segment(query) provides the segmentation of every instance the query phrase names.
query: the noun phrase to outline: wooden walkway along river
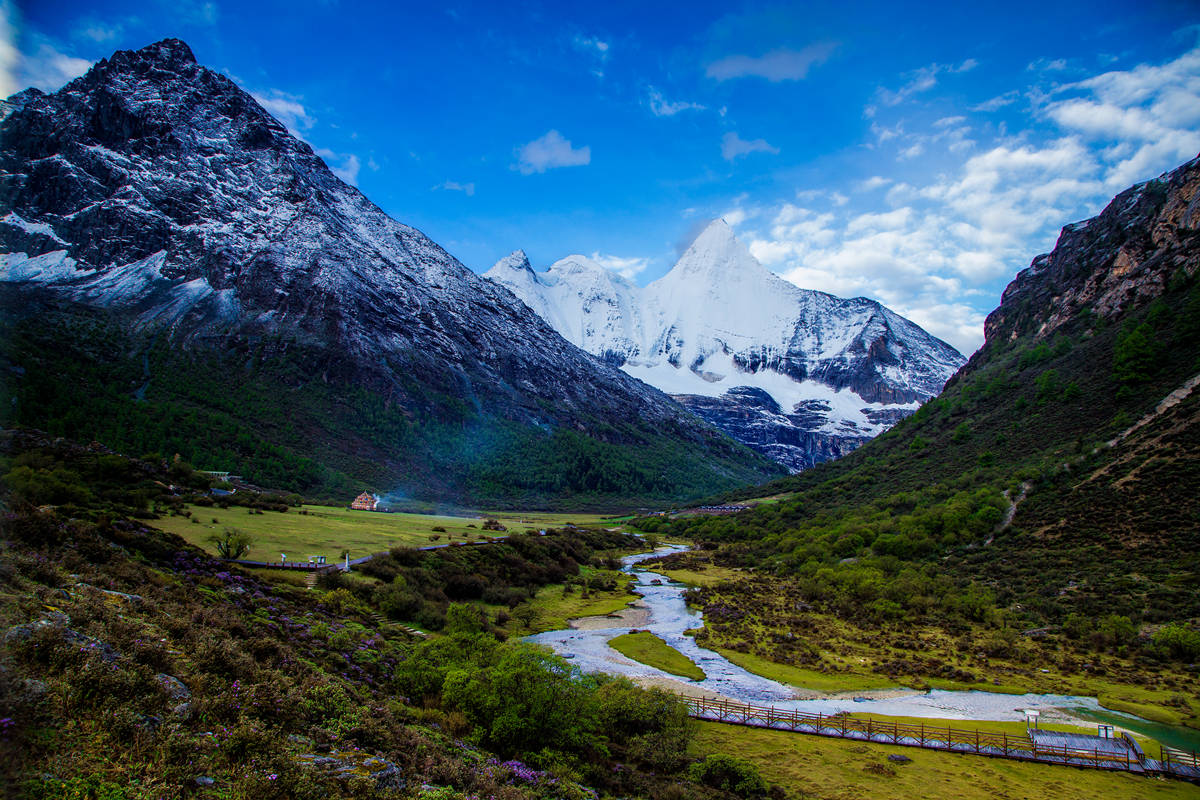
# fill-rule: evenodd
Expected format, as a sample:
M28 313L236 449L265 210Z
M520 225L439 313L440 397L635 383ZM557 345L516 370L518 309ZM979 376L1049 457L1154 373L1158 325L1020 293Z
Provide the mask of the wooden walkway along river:
M1035 730L1033 737L983 731L887 722L841 714L827 715L712 699L683 697L691 716L697 719L883 744L889 744L1046 763L1164 775L1196 781L1200 779L1200 761L1195 754L1163 747L1160 760L1147 758L1137 743L1125 734L1110 740Z

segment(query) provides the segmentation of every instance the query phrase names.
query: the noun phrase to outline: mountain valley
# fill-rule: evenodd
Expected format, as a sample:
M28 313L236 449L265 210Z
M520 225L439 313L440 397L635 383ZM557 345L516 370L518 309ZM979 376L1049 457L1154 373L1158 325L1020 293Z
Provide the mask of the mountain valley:
M1096 216L1063 227L1053 248L1014 276L986 320L984 345L969 358L878 302L799 288L762 266L723 219L709 222L665 275L641 287L594 259L572 254L537 272L521 250L477 275L447 251L472 254L460 230L549 250L538 203L564 203L595 232L603 200L582 190L616 178L628 220L633 173L609 160L642 129L603 115L638 47L635 36L600 38L575 25L533 42L521 7L505 7L484 26L453 9L404 7L388 27L388 68L364 59L363 17L348 15L353 41L322 25L322 42L373 95L361 128L365 163L372 120L387 120L392 170L425 192L413 207L363 182L386 208L408 208L448 249L368 200L334 151L314 147L347 119L313 128L319 93L247 92L228 58L207 68L175 37L101 59L53 92L26 88L0 105L0 796L22 800L484 800L808 800L1031 797L1187 799L1200 780L1200 156L1118 193ZM747 90L814 92L825 76L800 81L795 51L708 61L695 102L667 102L656 87L636 111L662 133L658 186L676 219L726 206L702 204L709 184L763 191L780 181L794 202L798 172L756 173L757 165L793 156L778 127L748 141ZM486 77L469 44L516 22L501 78L535 67L539 84L560 81L587 112L589 138L563 125L515 149L484 114ZM853 170L883 171L886 137L921 142L911 130L874 125L992 67L972 59L902 74L908 88L887 94L872 73L852 171L830 170L847 192L806 193L838 205L887 184L889 203L913 160L851 189ZM680 184L664 163L691 128L709 130L709 163L687 155ZM1102 74L1072 92L1113 85L1130 95L1164 70ZM386 72L411 56L414 34L433 48L392 98ZM430 167L456 141L441 123L463 111L477 143ZM523 125L545 122L515 83L501 110ZM1026 179L1018 194L1063 193L1097 177L1080 163L1077 183ZM305 54L324 83L353 89L327 56ZM256 33L267 54L285 26L274 8ZM1035 134L1020 129L1007 156L1034 163ZM507 222L490 227L464 209L502 204ZM460 61L473 72L452 98L441 82ZM248 11L210 5L212 28ZM405 155L407 135L445 139ZM108 39L95 26L76 30L71 41ZM962 117L938 117L943 139ZM555 46L571 59L545 70Z

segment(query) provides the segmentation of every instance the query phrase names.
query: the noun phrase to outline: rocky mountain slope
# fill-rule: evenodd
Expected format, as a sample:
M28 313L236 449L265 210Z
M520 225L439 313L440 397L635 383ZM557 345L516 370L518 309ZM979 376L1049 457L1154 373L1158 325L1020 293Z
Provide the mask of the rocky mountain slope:
M762 267L722 220L715 220L701 233L670 272L642 289L581 255L564 258L537 274L520 250L498 263L485 275L512 291L570 341L675 397L685 406L747 444L796 471L845 454L917 409L921 402L935 395L964 360L953 348L878 303L864 298L844 299L794 286Z
M169 39L136 51L120 51L50 97L32 88L9 99L13 109L0 126L0 192L7 212L0 222L0 278L5 292L16 421L87 437L103 433L117 446L189 447L194 462L248 472L282 446L278 459L304 459L308 473L331 467L343 478L369 479L376 488L437 496L536 496L560 492L671 496L766 474L766 464L700 423L661 394L574 348L508 292L477 276L417 230L393 220L329 170L323 161L229 79L198 64L185 43ZM100 359L108 372L85 377L112 400L101 412L148 420L163 432L124 435L101 422L48 417L45 400L56 393L51 370L73 372L60 397L80 381L78 363ZM652 452L649 465L624 476L622 486L586 476L626 465L626 448ZM560 473L547 484L511 474L521 462L524 473ZM100 341L81 341L88 325L105 329ZM83 352L102 341L112 344L102 353ZM61 326L56 334L44 329L51 317ZM181 424L189 426L189 436L174 437Z

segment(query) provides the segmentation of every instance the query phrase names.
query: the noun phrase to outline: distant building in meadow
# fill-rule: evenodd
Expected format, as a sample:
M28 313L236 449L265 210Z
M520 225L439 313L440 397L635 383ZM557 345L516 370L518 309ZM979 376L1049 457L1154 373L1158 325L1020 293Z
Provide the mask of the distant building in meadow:
M374 495L367 492L363 492L351 503L350 508L356 510L374 511L378 510L378 502Z

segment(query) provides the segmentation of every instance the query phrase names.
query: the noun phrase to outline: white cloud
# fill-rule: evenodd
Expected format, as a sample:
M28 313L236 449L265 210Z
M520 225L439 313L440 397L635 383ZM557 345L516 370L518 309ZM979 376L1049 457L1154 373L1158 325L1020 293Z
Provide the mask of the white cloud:
M671 102L666 100L660 90L650 86L648 93L648 100L651 111L657 116L672 116L686 110L705 110L706 106L698 103L682 101Z
M1040 58L1028 64L1026 70L1031 72L1060 71L1066 70L1068 66L1066 60L1061 58L1052 60L1044 58Z
M106 44L115 40L122 34L124 26L118 23L107 24L99 22L91 22L84 24L75 30L73 35L79 38L86 39L99 44Z
M902 122L890 127L871 122L870 131L875 137L877 144L881 144L890 140L898 138L903 135L904 131Z
M15 44L17 23L15 6L6 0L0 0L0 97L6 98L21 90L17 76L17 71L20 59L20 54Z
M324 160L334 174L350 185L357 186L357 178L361 168L361 162L357 155L350 153L338 153L326 148L320 148L313 151Z
M251 92L252 97L269 113L277 119L297 138L303 138L303 132L310 130L316 120L308 111L301 101L301 97L276 89L271 89L266 92Z
M739 207L731 210L721 215L721 218L730 226L735 228L746 220L749 215L745 209Z
M970 355L981 342L981 332L987 315L965 303L935 303L933 304L908 308L903 306L892 309L915 322L931 334L954 346L966 355Z
M972 111L987 112L995 111L1015 103L1020 98L1020 91L1013 90L992 98L976 105L971 108Z
M978 66L978 62L971 57L958 64L944 64L934 63L907 73L908 80L900 89L893 91L881 87L876 92L879 102L886 106L896 106L908 100L914 95L928 91L938 84L938 76L943 73L956 74L969 71Z
M572 41L573 46L578 50L593 58L596 65L589 70L596 78L603 78L605 73L603 67L610 55L610 44L598 37L587 37L577 34Z
M736 132L729 132L723 135L721 148L722 156L725 160L732 161L736 158L756 152L764 152L776 155L780 152L778 148L771 145L763 139L745 140L741 139Z
M650 259L634 257L627 258L593 252L590 258L597 263L629 280L633 280L650 265Z
M475 185L473 182L467 183L460 183L456 181L446 181L433 187L434 190L438 190L457 191L462 192L469 197L474 195L475 191Z
M934 127L943 128L951 126L957 126L966 121L966 117L959 115L946 117L937 120L933 123Z
M174 0L172 6L176 16L191 24L208 26L215 25L219 17L219 8L215 2L204 0Z
M776 49L758 57L742 55L731 55L709 64L706 70L706 75L719 81L747 77L760 77L772 82L804 79L811 68L828 60L837 47L834 43L824 42L810 45L800 50Z
M847 233L874 232L905 229L910 226L914 212L911 208L900 208L889 212L862 214L850 220L846 225L845 229Z
M91 67L93 62L61 52L52 40L39 36L31 36L30 40L31 48L22 54L12 50L6 54L10 58L16 53L16 69L9 73L7 81L13 89L4 93L6 97L16 91L32 86L48 93L56 91L70 81L82 75ZM11 41L7 47L11 47Z
M586 37L578 35L573 38L573 43L576 48L585 52L593 53L602 59L606 59L608 57L610 46L608 42L602 40L597 37Z
M573 147L571 141L566 139L556 130L552 129L544 135L522 146L518 151L518 162L513 168L519 170L524 175L544 172L549 169L564 167L587 165L591 159L589 146Z
M344 181L352 185L357 186L357 179L360 169L360 161L357 155L351 154L347 154L344 158L341 164L333 168L333 172Z
M795 202L783 202L738 229L758 259L798 285L842 295L864 295L878 299L968 354L981 344L983 317L997 304L999 288L1038 253L1050 250L1062 225L1097 213L1116 192L1195 157L1200 147L1200 52L1199 48L1167 63L1109 72L1037 95L1032 89L1009 94L1031 96L1031 123L1016 137L1000 126L984 142L965 115L947 116L911 133L897 120L873 121L872 147L891 141L899 154L923 144L925 152L913 156L929 177L898 182L878 175L852 184L856 196L843 207L829 202L829 193L798 191Z
M1128 70L1107 72L1085 80L1059 87L1052 96L1075 95L1051 100L1045 105L1044 114L1064 129L1093 144L1107 146L1103 153L1115 160L1104 181L1111 191L1147 177L1146 172L1195 156L1200 146L1200 47L1162 65L1140 65Z

